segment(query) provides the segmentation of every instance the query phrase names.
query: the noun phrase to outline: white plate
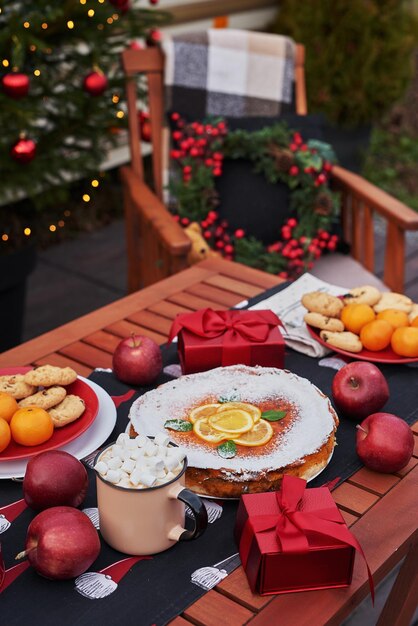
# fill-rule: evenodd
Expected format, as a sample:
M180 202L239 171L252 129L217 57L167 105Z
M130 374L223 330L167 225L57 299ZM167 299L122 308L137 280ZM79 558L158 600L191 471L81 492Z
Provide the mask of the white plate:
M80 376L78 377L91 387L95 392L99 401L99 408L97 416L90 428L77 438L60 448L68 452L77 458L80 459L94 451L106 440L111 433L116 423L117 413L115 405L112 399L104 389L92 381ZM24 459L17 461L5 461L0 464L0 479L20 478L24 476L28 459Z

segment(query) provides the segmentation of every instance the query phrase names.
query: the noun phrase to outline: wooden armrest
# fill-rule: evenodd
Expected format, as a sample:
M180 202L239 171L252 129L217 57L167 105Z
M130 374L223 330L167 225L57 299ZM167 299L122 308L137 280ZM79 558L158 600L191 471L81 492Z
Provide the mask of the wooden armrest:
M171 215L164 205L145 183L135 174L131 167L128 166L121 168L121 177L126 188L136 209L141 213L142 219L151 224L157 233L162 243L169 251L172 256L183 256L188 253L191 247L191 240L184 232L180 225L174 221Z
M332 172L332 178L339 184L353 192L355 196L359 197L371 208L391 222L395 222L399 227L405 230L418 230L418 213L386 192L366 180L362 177L339 166L334 166Z

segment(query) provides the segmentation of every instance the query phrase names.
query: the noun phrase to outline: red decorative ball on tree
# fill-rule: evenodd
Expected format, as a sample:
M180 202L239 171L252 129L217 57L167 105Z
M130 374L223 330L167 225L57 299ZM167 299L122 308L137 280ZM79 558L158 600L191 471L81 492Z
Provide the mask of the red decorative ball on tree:
M157 29L151 29L148 33L146 40L146 42L148 46L155 46L159 44L162 38L162 36L161 32Z
M26 74L20 73L9 73L2 77L2 83L3 91L9 96L16 99L19 99L26 96L29 91L29 78Z
M122 10L126 9L126 5L129 5L129 0L109 0L110 4L111 4L117 8Z
M141 110L138 114L139 130L140 136L143 141L147 142L151 142L151 126L149 113Z
M11 155L14 160L22 164L26 164L31 162L35 156L36 152L36 142L30 139L21 138L11 147Z
M108 86L108 80L104 74L97 71L93 71L86 76L83 81L83 89L88 93L93 96L97 96L101 95L105 91Z

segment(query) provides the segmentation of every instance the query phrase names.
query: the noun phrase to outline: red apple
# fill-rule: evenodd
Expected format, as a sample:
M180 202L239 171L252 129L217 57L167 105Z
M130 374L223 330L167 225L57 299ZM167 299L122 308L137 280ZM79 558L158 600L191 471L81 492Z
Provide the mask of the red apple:
M82 503L86 495L88 487L88 477L86 469L80 461L66 451L53 450L43 452L32 458L28 462L23 483L23 490L24 498L28 506L36 510L41 510L56 506L70 506L77 507Z
M392 414L380 412L368 416L361 424L357 425L356 446L357 452L364 465L370 469L385 473L392 473L398 471L407 465L412 456L414 447L414 435L407 423L400 418Z
M335 375L332 384L332 395L336 408L348 417L359 420L381 409L387 401L389 397L389 388L386 380L382 373L374 364L364 361L354 361L342 367Z
M160 349L157 343L148 337L139 335L132 334L131 337L125 339L120 342L114 351L112 364L113 372L118 379L125 383L136 385L148 385L154 382L162 370L162 358Z
M16 558L27 556L30 563L39 574L47 578L64 580L76 577L85 572L98 557L100 550L100 542L98 534L89 518L79 510L71 507L60 506L48 509L40 513L33 519L28 528L24 552L18 554Z

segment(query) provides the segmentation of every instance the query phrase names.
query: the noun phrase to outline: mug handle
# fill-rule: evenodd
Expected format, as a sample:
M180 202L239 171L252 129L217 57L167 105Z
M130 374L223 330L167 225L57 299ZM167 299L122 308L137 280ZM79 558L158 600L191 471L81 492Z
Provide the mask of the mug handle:
M204 532L208 524L208 519L206 507L204 505L202 500L195 494L181 485L179 485L170 495L171 498L175 498L181 501L185 504L189 506L193 514L195 522L195 527L192 531L184 529L183 527L177 526L170 531L169 538L178 541L187 541L195 539L201 536Z

